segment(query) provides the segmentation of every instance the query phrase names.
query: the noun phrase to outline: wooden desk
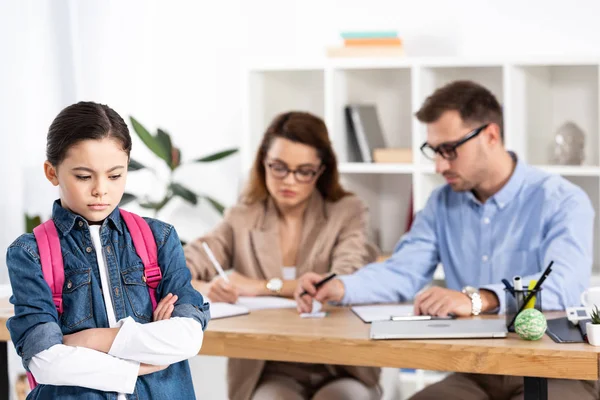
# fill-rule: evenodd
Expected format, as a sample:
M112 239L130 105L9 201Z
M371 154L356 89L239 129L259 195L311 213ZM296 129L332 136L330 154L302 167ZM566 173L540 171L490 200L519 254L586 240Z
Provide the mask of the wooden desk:
M525 399L544 398L545 378L599 380L599 360L600 348L584 344L556 344L546 334L540 341L530 342L519 339L514 333L505 339L429 340L369 340L369 324L364 323L347 308L332 308L328 317L321 319L301 319L294 309L287 309L254 311L249 315L209 321L200 355L209 355L241 358L383 367L414 368L430 370L509 375L529 377L524 380L530 389ZM0 317L0 340L5 342L10 339L6 325L7 317Z
M347 308L335 308L325 319L301 319L293 309L254 311L249 315L211 321L205 335L204 343L200 354L242 358L287 361L406 368L533 377L526 379L526 399L545 398L546 378L597 380L599 376L599 348L584 344L556 344L546 335L539 341L532 342L521 340L515 333L504 339L428 340L369 340L369 324L364 323Z

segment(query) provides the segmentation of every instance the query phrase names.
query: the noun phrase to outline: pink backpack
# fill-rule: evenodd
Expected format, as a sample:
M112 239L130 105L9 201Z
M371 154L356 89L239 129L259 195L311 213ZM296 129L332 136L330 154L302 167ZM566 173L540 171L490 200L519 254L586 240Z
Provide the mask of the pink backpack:
M51 219L36 227L33 231L38 245L43 275L45 280L51 289L53 300L59 316L63 313L62 296L62 291L64 283L64 268L62 254L58 234L54 223ZM163 275L157 262L157 248L154 236L147 222L140 216L120 209L120 213L126 224L131 235L134 246L144 265L144 279L148 287L153 310L157 307L156 289ZM38 385L35 379L28 371L27 375L31 389Z

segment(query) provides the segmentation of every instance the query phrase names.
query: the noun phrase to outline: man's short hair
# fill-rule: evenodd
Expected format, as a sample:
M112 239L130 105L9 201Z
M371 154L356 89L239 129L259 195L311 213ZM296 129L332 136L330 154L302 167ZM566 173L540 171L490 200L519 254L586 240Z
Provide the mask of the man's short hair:
M421 108L415 114L418 120L424 123L432 123L438 120L444 112L453 110L458 112L462 120L467 123L472 122L483 124L486 123L496 123L500 129L501 140L504 141L503 124L503 115L501 106L495 96L486 88L475 82L466 80L461 80L449 83L444 86L439 88L427 98Z

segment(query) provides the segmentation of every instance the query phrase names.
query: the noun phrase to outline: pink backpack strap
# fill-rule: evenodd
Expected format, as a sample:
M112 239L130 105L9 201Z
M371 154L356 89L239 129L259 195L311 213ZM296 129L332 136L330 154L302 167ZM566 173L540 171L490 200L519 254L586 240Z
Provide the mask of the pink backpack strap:
M63 311L62 296L62 291L64 283L64 270L63 259L58 234L54 223L51 219L34 228L33 232L38 246L42 270L44 278L51 290L54 303L60 317Z
M59 316L63 313L62 295L62 291L64 283L64 267L62 254L59 237L54 223L51 219L35 227L33 231L38 247L42 271L44 278L51 290L54 303ZM26 373L30 387L32 390L38 385L31 371Z
M124 220L131 235L134 246L138 255L142 260L145 270L144 275L144 279L148 287L153 310L157 307L156 293L156 289L162 278L162 273L157 261L157 248L154 236L147 222L142 217L124 210L120 209L121 216Z

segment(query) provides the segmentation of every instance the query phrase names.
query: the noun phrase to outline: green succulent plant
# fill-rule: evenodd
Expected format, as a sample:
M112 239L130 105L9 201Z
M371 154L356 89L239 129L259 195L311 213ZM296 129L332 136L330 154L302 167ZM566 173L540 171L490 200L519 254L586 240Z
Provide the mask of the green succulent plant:
M591 320L592 324L600 324L600 311L599 311L597 306L595 304L594 308L591 313Z
M165 162L170 170L170 174L164 197L158 201L153 201L149 200L148 196L140 197L130 193L125 192L119 206L122 206L135 200L141 207L154 210L155 217L173 198L178 197L193 205L197 205L200 200L206 200L218 213L222 215L225 207L217 200L207 195L195 193L180 182L173 181L174 172L183 165L181 162L181 150L173 145L170 135L162 129L158 128L156 134L152 135L142 124L133 117L130 116L131 125L138 136L148 149ZM188 163L207 163L221 160L237 152L238 148L231 148L193 160ZM128 167L128 171L137 171L143 169L148 168L138 161L131 159Z

